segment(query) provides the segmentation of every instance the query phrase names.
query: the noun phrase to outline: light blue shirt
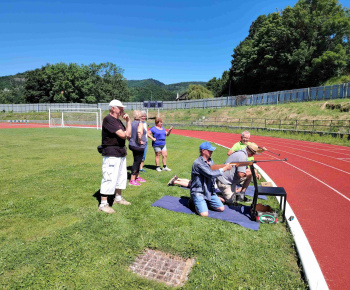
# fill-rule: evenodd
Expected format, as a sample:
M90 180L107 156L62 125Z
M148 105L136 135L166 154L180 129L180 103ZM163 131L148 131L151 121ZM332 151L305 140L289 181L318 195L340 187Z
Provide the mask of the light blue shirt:
M192 167L191 178L191 195L201 195L207 200L211 200L211 196L215 195L215 179L223 174L223 169L215 170L211 170L210 168L214 163L211 158L207 163L201 155L194 162Z

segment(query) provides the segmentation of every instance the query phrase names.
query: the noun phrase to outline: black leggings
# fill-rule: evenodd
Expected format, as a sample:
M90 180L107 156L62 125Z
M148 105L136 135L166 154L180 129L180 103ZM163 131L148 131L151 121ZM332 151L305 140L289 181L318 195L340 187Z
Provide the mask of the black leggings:
M135 148L131 146L129 146L129 148L132 152L133 153L134 161L132 167L131 175L137 175L139 172L140 165L142 161L143 157L144 149L136 148L139 150L135 150Z

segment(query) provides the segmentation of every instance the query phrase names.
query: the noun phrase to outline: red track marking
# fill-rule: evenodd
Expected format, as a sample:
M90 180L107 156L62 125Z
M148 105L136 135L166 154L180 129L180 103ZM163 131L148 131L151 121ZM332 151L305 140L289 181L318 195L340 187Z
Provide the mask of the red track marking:
M4 123L5 122L0 122L0 129L5 129L22 128L35 128L46 127L50 126L48 124L32 123L12 123L8 122Z
M287 162L258 163L260 167L267 173L277 186L285 187L288 197L288 201L297 217L313 250L330 289L346 289L350 283L350 250L349 242L350 224L349 220L350 206L350 164L349 160L350 148L348 147L311 142L259 136L252 136L250 140L282 156L277 156L267 152L256 157L256 160L288 158ZM240 140L240 135L236 134L200 131L173 130L173 134L197 138L213 142L231 148L233 144Z

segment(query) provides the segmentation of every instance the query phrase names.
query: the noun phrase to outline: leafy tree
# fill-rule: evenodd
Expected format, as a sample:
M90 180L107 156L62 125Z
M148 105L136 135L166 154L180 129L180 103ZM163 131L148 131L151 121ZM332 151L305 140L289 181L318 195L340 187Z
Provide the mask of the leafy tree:
M200 85L191 85L189 86L188 95L188 99L197 99L212 98L214 97L211 91Z
M344 73L349 65L349 50L350 20L345 9L341 6L337 0L300 0L293 8L289 7L282 11L260 16L251 25L247 38L234 49L233 60L231 61L230 78L233 82L233 94L239 94L256 93L289 89L319 85L329 77Z
M215 98L216 97L220 97L225 94L229 93L230 91L229 87L231 83L229 77L229 73L228 71L224 71L221 78L217 79L215 76L213 79L209 80L207 84L206 83L206 88L211 91Z
M123 74L124 70L112 63L107 62L107 63L96 64L94 63L90 64L89 67L91 71L91 77L93 85L93 94L98 102L108 102L112 99L118 99L122 101L129 101L130 93L127 87L126 81L122 74Z
M122 101L129 101L129 91L127 87L126 82L122 75L123 70L114 64L108 62L99 64L92 63L88 66L84 65L80 66L74 63L67 64L63 63L59 63L52 65L48 64L40 69L26 72L25 91L26 101L30 103L42 102L65 103L67 102L84 103L109 102L111 99L116 98Z

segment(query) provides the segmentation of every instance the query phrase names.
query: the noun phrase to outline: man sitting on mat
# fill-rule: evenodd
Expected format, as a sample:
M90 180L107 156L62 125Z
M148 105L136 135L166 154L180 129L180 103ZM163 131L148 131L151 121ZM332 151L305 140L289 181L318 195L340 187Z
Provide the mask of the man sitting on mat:
M215 192L215 186L214 188L216 178L223 175L225 171L229 171L232 169L232 165L228 164L218 170L214 170L214 171L210 168L214 163L211 157L212 153L216 148L212 146L209 142L205 142L200 145L200 155L194 162L192 167L191 178L191 189L190 187L191 198L189 204L191 209L191 204L194 205L196 212L201 216L207 217L209 214L208 209L208 205L212 210L219 211L224 211L224 205L218 197Z
M231 205L235 203L236 201L241 202L246 201L245 192L251 180L252 175L247 176L246 171L246 166L238 166L240 167L233 166L231 170L226 172L221 176L217 178L216 182L217 186L221 192L224 199L226 203ZM259 152L264 151L258 147L255 143L251 143L243 149L235 152L229 156L225 162L225 164L239 162L247 162L250 156L252 157ZM237 193L236 185L240 183L241 178L245 178L243 177L247 177L242 185L241 191Z

